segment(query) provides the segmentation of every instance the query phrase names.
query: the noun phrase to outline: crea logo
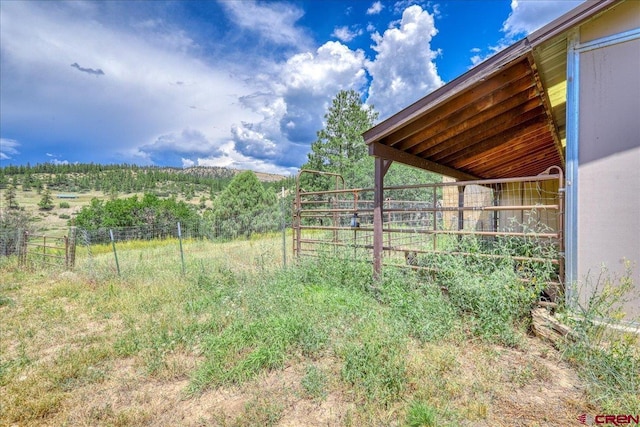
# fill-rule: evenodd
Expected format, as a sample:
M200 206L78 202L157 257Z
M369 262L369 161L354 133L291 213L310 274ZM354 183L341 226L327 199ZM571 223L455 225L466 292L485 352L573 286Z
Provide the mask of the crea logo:
M596 415L594 416L586 414L582 414L576 418L581 424L586 425L594 425L609 424L614 426L633 425L640 425L640 414L633 415L627 414L608 415L602 414Z

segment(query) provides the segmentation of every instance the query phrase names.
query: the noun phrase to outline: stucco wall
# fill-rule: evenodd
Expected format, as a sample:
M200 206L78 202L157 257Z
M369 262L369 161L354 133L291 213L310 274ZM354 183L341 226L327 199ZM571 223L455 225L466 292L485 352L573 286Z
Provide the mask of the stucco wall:
M597 17L581 26L580 31L580 42L584 43L588 42L635 29L640 28L640 1L634 0L627 0L616 5Z
M612 275L623 274L625 259L635 264L634 281L640 288L640 40L636 39L581 52L579 60L578 200L578 231L577 242L579 291L581 299L585 300L593 291L602 266L606 266ZM591 40L627 30L634 17L630 18L628 9L639 8L640 2L626 2L632 5L621 6L593 21L581 29L581 40ZM626 304L627 319L640 316L640 299Z

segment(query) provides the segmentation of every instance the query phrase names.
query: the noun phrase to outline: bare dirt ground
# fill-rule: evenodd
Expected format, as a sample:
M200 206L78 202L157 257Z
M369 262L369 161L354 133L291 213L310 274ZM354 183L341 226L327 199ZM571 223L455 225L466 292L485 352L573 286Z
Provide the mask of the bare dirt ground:
M335 380L328 380L326 395L321 398L310 397L300 385L309 361L292 364L280 370L267 373L243 385L210 389L195 395L188 395L188 374L199 362L198 358L177 352L167 363L168 367L160 377L150 377L135 358L120 359L109 368L105 380L73 391L59 417L49 418L47 425L93 426L98 425L195 426L224 426L267 425L286 426L403 425L406 417L403 412L404 402L399 402L383 413L370 413L360 410L367 403L357 401ZM529 338L524 351L482 344L465 346L442 370L443 384L453 398L446 404L463 416L456 424L444 423L436 425L492 426L577 426L579 414L594 412L586 402L584 388L576 373L560 359L558 352L549 345L535 338ZM312 362L334 378L339 378L340 368L338 360L328 357ZM409 357L417 361L423 355L418 351Z

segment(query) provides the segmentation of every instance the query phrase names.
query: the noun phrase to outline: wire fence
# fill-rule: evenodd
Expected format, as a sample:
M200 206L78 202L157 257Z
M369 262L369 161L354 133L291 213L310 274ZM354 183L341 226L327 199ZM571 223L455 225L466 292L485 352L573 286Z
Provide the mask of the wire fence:
M41 233L37 236L41 241L25 240L26 232L21 229L3 231L0 235L0 257L16 256L21 266L28 268L38 267L68 269L77 268L91 271L105 267L120 274L132 269L142 259L154 256L153 247L175 247L175 257L183 273L190 262L199 259L204 262L209 251L209 261L220 254L220 261L253 264L286 265L291 225L288 221L283 202L279 206L245 215L238 215L222 219L206 218L183 223L166 221L129 227L104 227L93 229L73 227L65 231L64 239L72 248L74 263L64 258L58 258L45 254L48 263L40 262L43 257L41 248L54 238ZM212 243L220 245L216 254L211 254ZM230 248L236 252L232 257L223 255ZM105 252L113 252L113 257L104 257ZM135 261L130 250L137 251ZM150 254L142 254L146 249Z
M6 257L13 255L17 255L20 247L22 243L21 240L24 233L24 229L15 229L11 230L5 230L0 233L0 256Z
M374 242L377 232L382 246L381 258L384 265L407 268L429 270L437 269L439 254L452 254L469 257L503 258L507 257L519 263L516 267L526 271L531 263L550 263L556 271L554 282L563 278L563 176L549 171L538 176L493 180L458 182L446 179L442 182L417 185L384 187L381 210L381 227L377 231L374 226L374 188L363 188L308 192L297 189L294 224L294 251L297 256L316 256L346 248L353 252L353 256L369 259L374 257Z

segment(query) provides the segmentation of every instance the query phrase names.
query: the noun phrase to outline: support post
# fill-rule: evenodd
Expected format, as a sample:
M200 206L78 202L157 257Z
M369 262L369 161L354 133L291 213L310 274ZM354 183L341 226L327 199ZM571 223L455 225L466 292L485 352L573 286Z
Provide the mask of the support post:
M464 208L464 194L465 186L458 186L458 207L460 208L458 211L458 231L463 231L464 229L464 210L461 208ZM459 235L459 240L461 237L461 235Z
M283 185L281 188L281 210L282 232L282 249L283 263L283 267L286 268L286 228L285 205L285 189Z
M374 281L380 280L382 276L383 231L383 215L384 193L384 176L391 164L391 161L377 156L375 159L374 186L374 207L373 218L374 232L373 269Z
M493 186L493 206L500 206L500 202L502 190L502 184L497 184ZM499 228L500 223L499 210L495 210L493 213L493 220L492 231L497 232Z
M182 241L181 225L180 222L177 222L177 227L179 243L179 246L181 258L182 274L184 276L186 271L184 257Z
M69 270L69 240L68 236L64 236L63 238L64 242L65 252L65 270Z
M76 227L71 227L69 231L69 236L70 236L68 241L69 245L68 255L68 269L71 270L75 269L76 250L77 231Z
M435 185L433 188L433 193L432 197L433 197L432 203L433 211L432 213L433 227L434 232L432 236L433 242L433 250L436 251L437 249L437 233L438 229L437 218L438 214L437 209L437 188Z
M112 243L112 246L114 254L117 270L118 276L120 276L120 268L118 259L117 254L116 248L115 241L112 229L109 230L110 235L110 239Z

